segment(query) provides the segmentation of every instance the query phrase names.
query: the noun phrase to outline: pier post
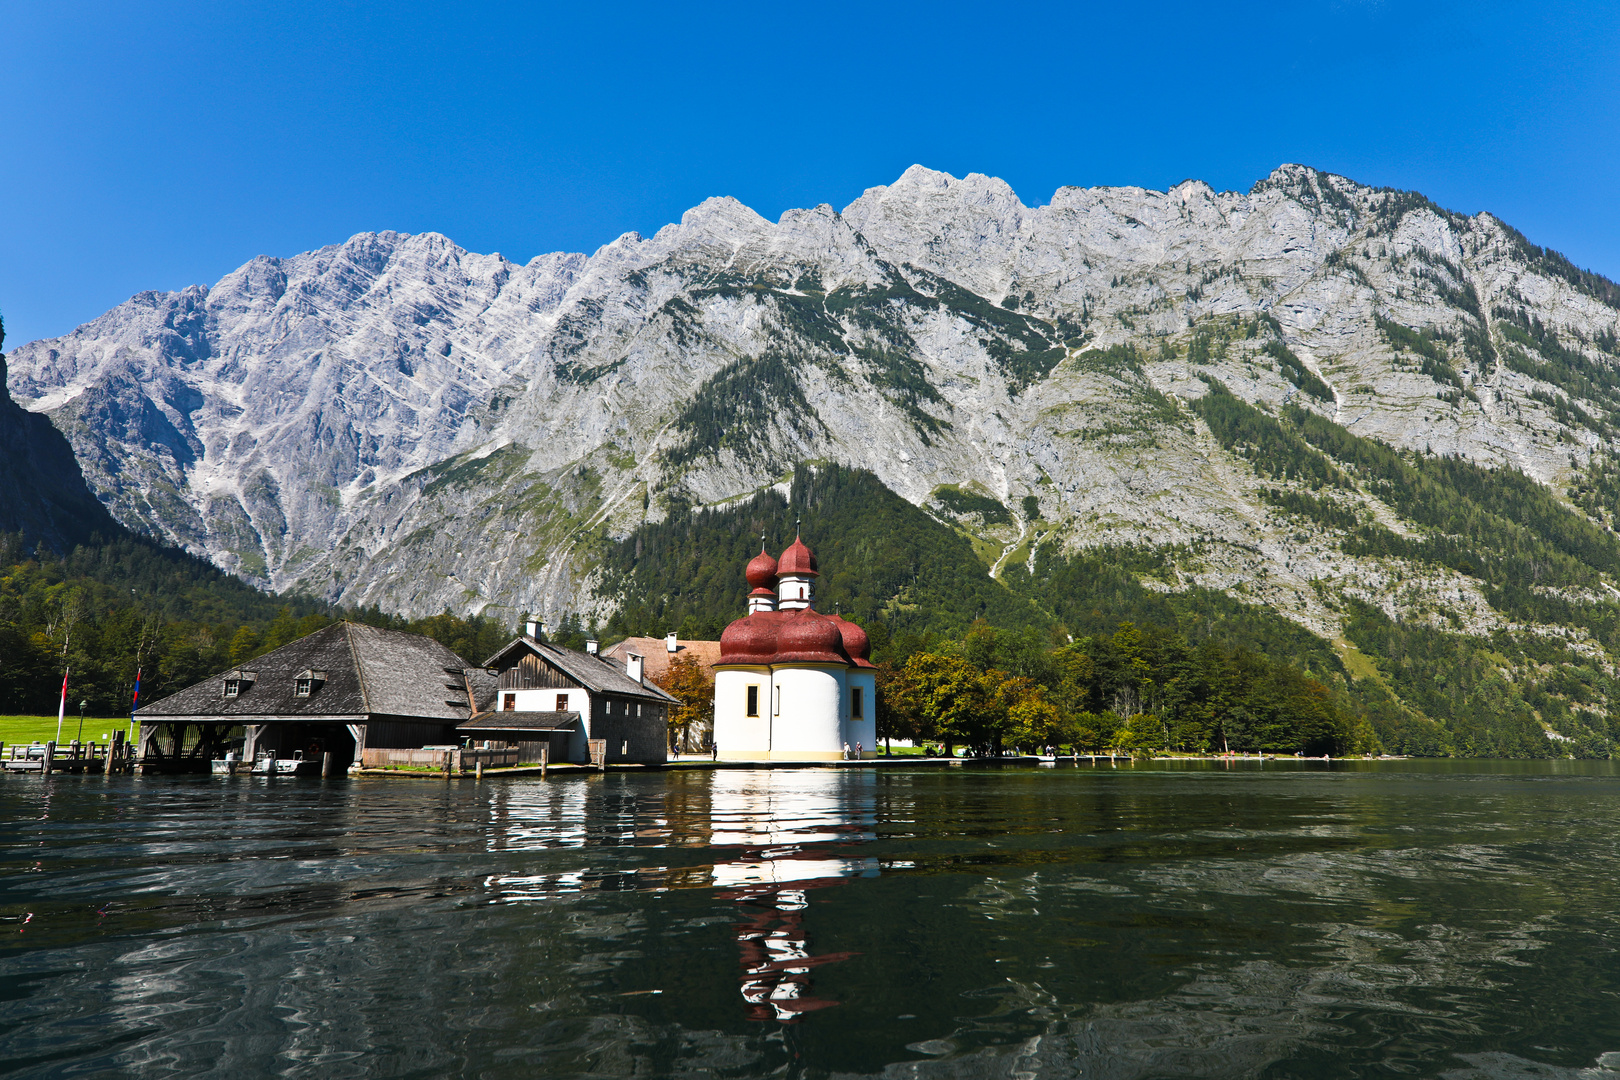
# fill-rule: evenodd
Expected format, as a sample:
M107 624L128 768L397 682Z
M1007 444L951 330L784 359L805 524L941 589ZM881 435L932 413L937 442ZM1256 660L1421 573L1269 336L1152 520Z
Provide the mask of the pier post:
M330 777L333 773L333 754L329 751L325 751L322 756L322 777Z
M56 745L55 741L50 741L45 744L45 751L42 766L42 775L48 775L52 772Z
M481 782L483 774L484 765L483 758L478 758L475 763L475 782Z

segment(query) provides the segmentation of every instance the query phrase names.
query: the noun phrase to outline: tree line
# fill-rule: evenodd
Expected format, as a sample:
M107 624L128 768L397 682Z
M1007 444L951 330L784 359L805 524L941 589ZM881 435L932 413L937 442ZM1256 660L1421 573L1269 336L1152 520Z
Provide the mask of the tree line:
M1004 631L979 621L962 638L937 642L896 664L880 664L878 704L879 738L903 738L986 754L1051 746L1082 752L1272 753L1316 756L1382 752L1373 727L1327 685L1284 662L1209 638L1194 644L1177 630L1122 623L1110 634L1095 634L1056 644L1036 631Z
M304 597L267 595L196 558L134 536L95 537L63 554L31 548L20 534L0 534L0 714L54 714L66 671L69 711L76 713L82 701L88 716L115 716L129 712L137 672L141 673L141 701L152 701L343 619L428 635L476 665L517 633L499 620L448 614L408 620L376 609L341 609Z

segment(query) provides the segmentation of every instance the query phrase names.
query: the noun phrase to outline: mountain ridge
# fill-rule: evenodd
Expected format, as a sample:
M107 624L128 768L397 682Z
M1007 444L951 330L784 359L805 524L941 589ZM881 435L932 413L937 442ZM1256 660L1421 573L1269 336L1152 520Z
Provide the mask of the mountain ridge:
M256 258L209 287L139 295L65 337L16 349L10 388L67 434L93 488L117 518L267 586L390 608L607 613L620 601L593 586L593 546L684 506L722 505L773 485L807 459L869 469L894 491L973 537L990 567L1032 566L1043 548L1212 543L1212 554L1177 575L1217 589L1246 588L1328 638L1343 619L1310 583L1323 579L1399 615L1398 570L1326 548L1262 498L1251 463L1218 442L1193 408L1213 380L1266 411L1295 404L1401 450L1513 467L1556 489L1579 484L1611 456L1608 385L1571 394L1581 363L1608 372L1616 325L1613 286L1537 248L1489 214L1456 215L1425 200L1289 164L1239 193L1188 180L1168 190L1060 187L1045 206L1026 207L1006 183L977 173L961 179L918 166L846 205L785 211L774 224L732 198L710 198L649 238L628 232L590 254L551 253L522 264L464 251L439 234L371 233L288 259ZM1504 622L1469 581L1435 580L1479 632ZM1408 525L1364 485L1343 498L1399 533ZM962 498L992 500L1005 514L952 511ZM1255 584L1275 565L1288 568L1283 585Z

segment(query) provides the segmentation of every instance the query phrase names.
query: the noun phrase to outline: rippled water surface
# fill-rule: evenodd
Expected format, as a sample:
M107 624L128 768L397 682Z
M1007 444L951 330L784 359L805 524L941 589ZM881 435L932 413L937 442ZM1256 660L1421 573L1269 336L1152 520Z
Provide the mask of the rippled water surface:
M725 771L484 782L174 778L0 778L0 1074L38 1076L782 1076L1053 1077L1620 1077L1620 775L1610 763L1392 763Z

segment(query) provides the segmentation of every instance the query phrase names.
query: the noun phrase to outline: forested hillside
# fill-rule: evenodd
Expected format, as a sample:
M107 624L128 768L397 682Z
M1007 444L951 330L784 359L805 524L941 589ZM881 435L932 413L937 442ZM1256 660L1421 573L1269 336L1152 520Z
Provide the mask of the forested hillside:
M62 555L17 533L0 533L0 714L43 714L56 712L64 665L71 667L68 694L72 712L84 700L89 715L115 715L128 710L137 667L143 670L142 700L150 701L321 628L341 617L430 635L476 665L516 632L492 619L443 615L406 621L374 610L343 612L307 598L270 596L192 556L125 533L91 536Z
M708 510L681 509L604 548L605 582L623 601L605 629L609 635L677 633L710 639L746 609L742 568L764 539L773 554L790 541L798 518L821 563L818 607L841 612L867 626L877 659L900 668L917 654L970 654L966 641L990 631L1003 648L1017 640L1021 675L1032 677L1069 711L1163 714L1166 700L1197 685L1205 719L1163 733L1165 743L1187 749L1220 748L1217 736L1263 713L1282 725L1266 749L1279 749L1309 711L1247 696L1314 679L1336 712L1339 745L1371 748L1375 739L1352 734L1364 721L1380 747L1394 753L1488 756L1609 756L1614 685L1603 666L1560 637L1504 630L1476 636L1414 620L1397 621L1353 595L1333 598L1346 613L1346 639L1335 644L1267 606L1180 581L1183 568L1198 561L1198 546L1106 548L1071 555L1047 548L993 578L964 531L900 499L869 474L832 465L796 469L785 498L774 487L732 506ZM1582 564L1564 552L1590 543L1599 554L1615 543L1523 479L1445 460L1408 459L1307 415L1278 420L1229 398L1212 395L1201 405L1217 433L1254 452L1281 483L1310 477L1326 492L1361 460L1374 480L1420 490L1429 518L1474 539L1464 547L1451 531L1401 539L1411 557L1472 560L1476 574L1500 581L1501 604L1563 604L1555 614L1574 623L1591 621L1581 606L1513 583L1513 559L1539 560L1546 582L1578 581ZM1108 650L1123 624L1131 624L1151 659L1141 677L1127 680L1129 706L1118 705L1119 686L1104 680L1080 696L1058 694L1052 659L1030 660L1055 649ZM1309 493L1278 501L1334 526L1346 546L1388 542L1359 516ZM1314 447L1344 438L1332 460ZM983 661L980 671L999 670L999 661Z

